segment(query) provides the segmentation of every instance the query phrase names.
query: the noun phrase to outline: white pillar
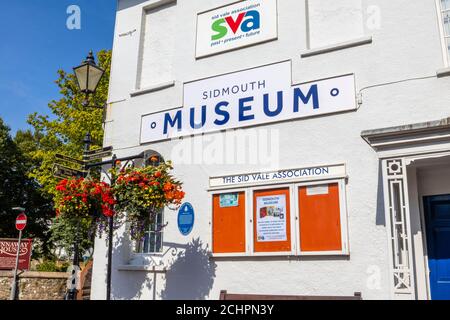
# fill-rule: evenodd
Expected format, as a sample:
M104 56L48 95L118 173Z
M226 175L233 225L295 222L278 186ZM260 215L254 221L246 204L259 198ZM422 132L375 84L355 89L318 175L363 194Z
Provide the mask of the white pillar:
M400 158L396 159L387 159L382 161L383 183L386 224L388 235L389 258L390 262L391 288L392 295L394 299L415 299L414 269L412 249L408 187L405 159Z

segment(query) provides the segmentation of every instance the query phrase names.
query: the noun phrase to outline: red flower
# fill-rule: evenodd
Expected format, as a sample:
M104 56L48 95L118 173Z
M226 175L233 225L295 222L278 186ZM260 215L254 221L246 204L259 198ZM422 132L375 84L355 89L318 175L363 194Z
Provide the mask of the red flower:
M112 210L107 206L106 205L102 205L102 210L103 214L107 217L113 217L114 215L114 211Z
M154 175L155 178L160 178L162 174L161 172L157 171Z
M166 199L170 201L173 200L174 196L174 193L171 191L167 192L165 194Z
M172 183L168 182L167 181L164 185L163 190L166 191L170 191L174 188L173 187Z

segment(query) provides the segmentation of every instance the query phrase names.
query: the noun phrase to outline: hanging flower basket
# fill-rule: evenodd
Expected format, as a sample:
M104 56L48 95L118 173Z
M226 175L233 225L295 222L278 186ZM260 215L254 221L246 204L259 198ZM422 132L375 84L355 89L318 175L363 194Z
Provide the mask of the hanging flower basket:
M74 241L88 241L97 235L101 236L108 222L108 218L114 216L114 206L116 203L111 187L106 183L96 180L80 178L80 179L73 178L61 180L56 187L55 205L56 211L56 218L53 230L55 237L72 243L65 243L70 247Z
M68 215L73 217L84 218L91 216L96 215L100 212L106 217L110 217L114 215L114 206L116 203L111 187L106 183L88 179L81 178L77 179L74 178L61 180L56 187L56 192L55 203L57 215L63 217Z
M112 187L106 183L90 179L65 179L60 181L56 188L55 206L58 220L69 225L84 226L91 233L102 232L107 224L107 218L117 215L114 228L118 228L123 221L129 224L132 239L140 240L153 222L158 211L166 207L176 210L180 205L185 194L182 190L182 184L169 173L173 168L170 162L163 162L157 165L140 168L129 168L111 170L111 176L114 183ZM157 159L153 159L155 165Z
M182 190L182 183L174 179L170 172L173 168L170 162L163 162L156 166L149 166L141 168L125 168L112 171L112 175L115 180L113 191L116 201L115 211L125 213L125 221L129 223L131 236L134 240L140 240L153 222L158 211L166 207L176 210L179 207L185 194Z

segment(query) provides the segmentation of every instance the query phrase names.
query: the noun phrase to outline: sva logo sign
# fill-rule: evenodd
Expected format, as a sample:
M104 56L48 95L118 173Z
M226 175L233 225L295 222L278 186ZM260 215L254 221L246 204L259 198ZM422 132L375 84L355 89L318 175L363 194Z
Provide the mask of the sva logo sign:
M241 13L234 19L232 15L216 20L212 25L212 30L216 33L210 38L214 41L218 40L224 37L228 34L230 28L235 35L240 28L243 33L248 32L260 29L260 13L256 10L252 10L250 11Z

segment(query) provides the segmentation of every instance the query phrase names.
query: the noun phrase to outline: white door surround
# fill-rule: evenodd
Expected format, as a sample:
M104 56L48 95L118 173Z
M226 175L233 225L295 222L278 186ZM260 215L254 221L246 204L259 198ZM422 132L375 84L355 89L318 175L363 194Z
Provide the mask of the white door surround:
M443 120L365 131L361 133L362 138L376 151L381 161L383 184L386 225L388 236L388 247L390 255L391 294L393 299L430 299L429 285L423 212L420 185L417 175L418 168L435 166L450 159L450 117Z

